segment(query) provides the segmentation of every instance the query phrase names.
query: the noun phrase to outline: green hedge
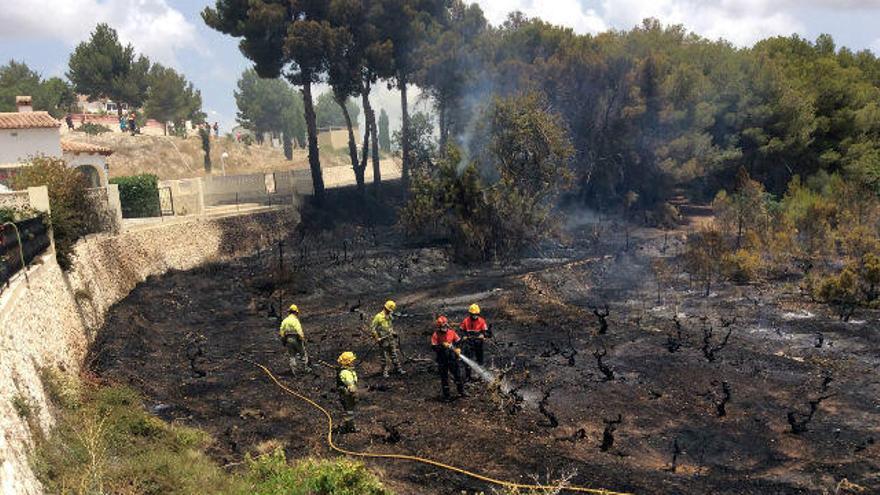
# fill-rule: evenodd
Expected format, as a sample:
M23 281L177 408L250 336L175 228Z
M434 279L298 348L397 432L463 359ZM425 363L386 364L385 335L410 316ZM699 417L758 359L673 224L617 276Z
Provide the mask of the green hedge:
M118 184L123 217L128 218L135 218L160 216L160 209L158 193L158 176L150 174L142 174L140 175L120 177L110 179L109 183Z

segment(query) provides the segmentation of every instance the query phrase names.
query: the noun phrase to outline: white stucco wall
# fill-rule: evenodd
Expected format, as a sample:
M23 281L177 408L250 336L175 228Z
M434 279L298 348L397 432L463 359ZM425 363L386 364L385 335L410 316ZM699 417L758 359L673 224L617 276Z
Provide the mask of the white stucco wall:
M81 153L77 154L71 153L64 153L63 156L64 160L70 168L75 168L84 165L91 165L98 171L101 183L98 187L106 187L108 183L108 168L105 157L99 154L93 154Z
M0 164L22 162L30 156L39 154L58 157L62 155L60 144L60 136L58 128L35 128L33 129L0 129Z
M123 298L138 284L148 277L162 274L169 270L187 270L206 262L226 260L248 255L271 245L293 229L299 221L299 213L292 209L155 225L114 235L100 234L82 239L75 245L73 268L63 273L52 256L46 256L29 270L29 279L16 277L11 286L0 294L0 495L41 495L45 492L36 477L29 457L36 435L46 435L54 423L53 409L41 377L41 369L52 368L77 377L87 351L111 306ZM17 413L12 403L15 396L35 406L35 421L28 421ZM229 244L230 237L240 241Z

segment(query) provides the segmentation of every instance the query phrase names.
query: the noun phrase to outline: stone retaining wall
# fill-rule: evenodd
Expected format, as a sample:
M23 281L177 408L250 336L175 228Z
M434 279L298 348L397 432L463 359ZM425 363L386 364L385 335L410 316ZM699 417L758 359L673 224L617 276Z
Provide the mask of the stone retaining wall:
M29 270L27 282L21 275L0 297L0 444L0 493L7 495L42 494L42 488L29 467L28 452L33 445L34 428L47 433L55 421L40 377L42 369L55 368L69 374L78 374L89 345L104 321L107 310L149 276L160 275L172 269L187 270L210 261L221 261L250 254L281 238L299 222L298 213L290 207L266 212L208 219L200 219L128 231L115 235L95 235L76 244L74 265L69 273L62 272L51 255L44 256L42 262ZM19 414L22 403L31 407L30 421Z

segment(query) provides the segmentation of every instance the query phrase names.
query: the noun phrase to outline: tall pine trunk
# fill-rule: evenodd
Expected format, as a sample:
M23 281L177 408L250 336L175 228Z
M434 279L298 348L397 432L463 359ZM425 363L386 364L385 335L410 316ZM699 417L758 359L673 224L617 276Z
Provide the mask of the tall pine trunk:
M407 82L405 76L399 77L399 85L401 96L402 122L401 137L402 135L402 180L404 191L407 190L409 181L411 145L410 138L410 119L408 111L407 92Z
M320 161L317 135L316 116L313 103L310 75L303 74L302 94L303 98L305 119L307 124L308 156L313 185L315 203L319 205L323 204L324 198L324 185Z
M367 80L362 87L362 99L364 110L365 131L364 136L363 148L362 174L367 166L369 145L374 133L375 121L375 114L369 100L369 95L371 91L371 85ZM381 171L378 164L378 147L375 139L372 139L373 167L373 181L374 193L378 196L381 186Z
M364 111L364 134L362 144L362 150L361 161L355 169L355 174L358 190L362 195L365 191L365 171L367 167L369 148L369 132L370 134L369 119L370 105L368 96L370 91L370 86L369 82L361 82L361 88L362 104Z
M342 110L342 112L346 123L348 134L348 142L350 158L358 186L359 191L363 191L363 177L358 180L357 175L359 164L355 139L355 135L353 130L353 126L349 111L346 106L346 101L334 98Z
M378 143L378 129L377 127L375 111L371 108L369 115L369 127L372 149L372 155L374 179L374 191L377 196L379 195L381 184L381 175L380 158L379 154L380 150Z

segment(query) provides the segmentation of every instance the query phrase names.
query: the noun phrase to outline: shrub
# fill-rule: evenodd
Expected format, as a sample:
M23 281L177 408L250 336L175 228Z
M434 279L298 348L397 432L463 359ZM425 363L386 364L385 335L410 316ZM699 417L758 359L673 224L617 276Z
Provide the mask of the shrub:
M8 208L4 207L0 209L0 223L11 222L17 222L39 216L39 212L36 211L29 208Z
M112 178L109 183L118 184L123 217L128 218L156 217L160 215L160 209L158 191L158 177L151 174L143 174L139 175Z
M50 221L53 229L58 261L61 266L66 269L70 267L72 250L77 240L85 235L100 231L104 223L102 214L87 196L88 182L82 173L67 166L60 158L42 157L31 158L30 164L24 167L12 179L13 189L22 190L28 187L47 186L51 209Z
M762 266L761 258L759 254L746 249L739 249L731 253L728 253L723 256L723 274L729 279L737 283L747 283L753 281L757 278Z
M48 493L116 493L201 495L206 494L250 495L254 494L273 495L391 495L362 464L343 459L333 460L304 459L289 466L280 446L268 454L255 457L247 456L244 469L229 473L213 462L205 452L214 440L202 430L167 423L147 412L138 393L124 386L100 387L86 383L76 388L77 398L56 403L59 408L56 428L48 439L38 439L33 459L35 471Z
M848 321L860 303L860 293L857 273L848 266L838 274L834 274L828 275L818 280L814 285L813 291L816 298L832 306L836 311L840 319L844 321Z
M685 265L688 272L699 280L703 282L705 288L704 295L709 296L712 282L720 276L723 268L723 260L728 253L728 249L723 236L720 231L712 227L703 230L688 236L685 254Z
M81 125L77 130L85 133L91 135L97 135L108 132L111 132L111 129L101 124L97 124L88 122Z
M551 235L554 230L554 219L551 213L559 194L570 182L567 165L572 153L570 143L557 115L547 112L537 96L528 95L496 100L482 116L482 121L472 143L470 163L452 146L433 170L424 170L414 175L410 199L401 211L401 224L411 234L441 235L451 241L458 259L467 261L496 259L507 260Z
M146 412L137 393L128 388L117 386L102 388L86 385L82 390L80 400L62 407L56 428L49 440L38 443L35 458L36 471L48 493L102 493L177 493L186 494L209 493L246 493L244 483L226 473L202 452L210 440L203 434L190 435L191 428L164 423Z
M332 495L391 495L377 479L360 463L344 459L328 460L307 459L299 461L292 466L288 466L283 449L277 448L272 452L255 458L247 457L248 472L247 477L254 495L309 495L313 494Z
M204 151L204 168L206 173L211 173L212 166L210 157L211 137L211 129L207 125L199 127L198 133L200 137L203 153Z

